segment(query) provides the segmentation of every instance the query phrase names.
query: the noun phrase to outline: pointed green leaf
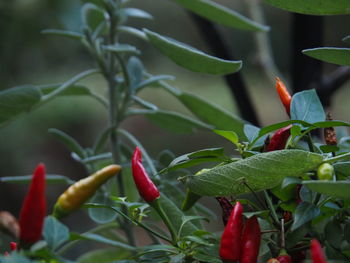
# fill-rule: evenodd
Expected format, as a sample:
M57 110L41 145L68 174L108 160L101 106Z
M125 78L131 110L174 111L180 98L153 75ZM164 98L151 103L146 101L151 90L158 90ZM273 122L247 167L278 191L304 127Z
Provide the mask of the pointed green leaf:
M321 122L325 121L326 116L322 105L319 99L315 90L306 90L295 94L292 99L291 106L291 120L301 120L310 123Z
M81 11L82 15L82 19L85 26L88 26L93 32L100 24L100 23L104 21L105 17L105 15L103 9L99 7L94 4L90 3L85 3L82 8Z
M135 8L124 8L123 10L126 15L130 17L142 18L147 19L153 19L153 16L147 12L143 10Z
M40 102L41 98L41 93L36 87L27 85L29 86L21 86L1 91L0 92L0 125L2 125L18 116L31 110Z
M69 135L64 132L54 128L51 128L47 131L52 134L62 142L70 151L75 153L81 158L87 157L85 151L75 139Z
M254 31L268 31L270 27L262 25L247 18L233 10L221 5L216 2L209 0L190 0L192 1L184 0L173 0L187 9L207 19L216 23L224 25L229 27L243 30Z
M325 47L321 47L323 48L319 48L307 49L303 50L302 53L309 56L322 61L339 65L348 66L350 66L350 48L345 48Z
M258 191L272 188L280 184L285 177L290 176L298 176L310 170L316 169L323 160L322 155L300 150L282 150L266 153L258 154L248 158L213 168L206 172L196 175L188 176L187 186L194 192L200 195L209 196L219 196L236 195L250 192L251 190Z
M160 110L156 111L150 111L144 112L144 115L152 122L160 127L172 132L180 134L195 133L198 129L203 130L211 130L213 127L192 118L175 112Z
M163 87L169 92L176 97L197 117L204 122L214 126L217 129L225 130L229 130L234 132L238 135L240 139L244 140L245 136L243 131L244 121L238 117L215 104L202 98L190 93L182 91L177 90L166 84Z
M138 29L132 27L126 26L119 26L118 29L118 31L122 33L126 33L130 35L132 35L144 40L147 40L146 34L142 31Z
M134 46L127 44L119 44L117 45L109 45L103 46L104 49L115 53L129 53L137 55L140 54L140 51Z
M133 56L129 58L127 65L127 71L129 78L130 86L133 91L134 91L141 81L142 81L144 68L142 63L140 59L134 56Z
M121 248L128 250L133 250L136 248L134 247L129 245L115 240L109 239L97 234L91 233L85 233L79 234L75 233L71 233L71 235L70 239L73 240L88 240L97 242L109 245L116 247Z
M67 227L55 218L53 216L49 216L45 218L43 234L44 238L47 243L49 248L53 250L57 248L62 244L69 239L69 232L68 227Z
M323 181L319 180L317 181L303 181L302 184L307 186L307 187L313 191L332 197L337 198L346 199L350 199L350 190L349 192L350 186L350 181Z
M42 34L46 34L60 36L67 37L72 39L79 40L83 38L83 35L77 32L68 31L64 30L54 29L46 29L41 31Z
M213 130L215 133L223 137L231 142L236 146L239 141L238 135L234 132L233 131L217 130Z
M297 207L297 208L294 215L294 220L293 224L291 228L292 231L296 229L301 226L310 221L316 217L320 214L320 210L318 207L311 203L305 202L301 202Z
M222 59L206 54L199 50L180 42L173 39L169 38L148 30L144 28L144 32L145 32L152 45L156 47L160 52L167 56L177 64L191 71L209 74L213 74L222 75L226 74L233 73L241 69L242 61L231 61Z
M314 15L329 15L346 14L350 14L350 5L348 0L266 0L264 1L276 7L292 12Z
M335 171L336 175L340 175L348 177L349 175L350 177L350 162L341 162L333 164Z
M67 96L86 95L90 95L92 94L89 88L88 88L85 86L76 84L69 87L59 94L59 96ZM45 85L39 86L37 87L43 95L46 95L50 93L59 88L62 84L52 84L50 85Z

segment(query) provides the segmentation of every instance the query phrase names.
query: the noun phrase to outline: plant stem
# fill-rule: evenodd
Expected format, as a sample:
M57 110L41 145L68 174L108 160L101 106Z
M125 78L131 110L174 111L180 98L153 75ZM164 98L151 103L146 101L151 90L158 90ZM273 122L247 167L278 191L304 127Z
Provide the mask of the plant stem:
M272 215L272 217L277 225L279 225L280 224L279 219L272 202L266 190L263 191L263 192L267 203L270 211Z

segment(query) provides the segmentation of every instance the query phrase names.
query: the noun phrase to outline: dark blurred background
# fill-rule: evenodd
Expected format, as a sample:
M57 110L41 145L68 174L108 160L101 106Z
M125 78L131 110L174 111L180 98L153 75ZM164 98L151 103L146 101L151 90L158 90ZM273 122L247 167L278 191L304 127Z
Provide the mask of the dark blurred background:
M0 5L0 90L24 84L46 84L63 82L78 73L94 66L89 56L79 43L65 38L40 34L41 30L49 28L79 30L81 26L80 6L82 2L67 0L21 0L7 1L1 0ZM64 131L74 137L85 147L91 146L99 132L107 126L107 112L91 98L81 97L59 98L28 114L19 118L0 130L0 176L13 176L30 174L38 162L46 163L48 173L61 174L76 179L86 176L84 169L70 157L69 151L51 135L46 130L54 127ZM287 119L275 91L273 81L265 76L257 60L257 52L254 33L235 30L221 26L216 27L229 48L234 52L235 58L243 60L244 65L240 73L243 77L261 125L265 125ZM220 105L230 111L240 114L227 85L222 77L204 75L190 72L179 67L141 40L129 37L122 40L140 47L142 51L141 57L148 71L153 74L171 74L177 78L171 84L183 90L189 91ZM191 16L183 9L170 0L133 0L129 6L143 9L154 15L154 20L132 19L128 23L138 28L147 28L189 44L209 53L212 53ZM223 140L208 132L200 132L189 136L171 134L151 124L142 117L134 117L123 124L144 144L154 158L162 150L169 149L177 155L207 147L227 146L227 151L231 153L230 146ZM272 28L268 34L275 63L288 84L291 80L291 65L294 55L291 49L294 41L292 28L293 14L262 4L266 22ZM330 16L323 18L323 46L346 46L341 40L349 32L350 16ZM1 210L8 210L17 215L27 186L1 183ZM346 102L350 96L349 81L333 94L330 108L335 119L349 120L350 104ZM161 108L188 113L181 105L167 94L157 89L149 89L141 94ZM82 82L99 93L105 94L106 84L101 77L92 77ZM245 15L250 16L245 1L220 0L219 2ZM54 202L65 186L49 186L50 198L50 205ZM324 75L333 72L338 66L327 64L324 68ZM77 230L87 229L83 226L77 226Z

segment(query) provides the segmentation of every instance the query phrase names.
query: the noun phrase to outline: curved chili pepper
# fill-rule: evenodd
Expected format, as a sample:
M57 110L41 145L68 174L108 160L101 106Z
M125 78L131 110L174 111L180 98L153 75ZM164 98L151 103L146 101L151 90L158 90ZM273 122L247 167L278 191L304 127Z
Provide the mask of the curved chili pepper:
M235 261L239 260L241 252L241 247L242 228L243 224L242 223L242 219L243 207L240 202L237 202L234 207L231 213L221 238L220 247L220 252L219 250L220 258L224 261Z
M157 188L150 178L149 177L143 165L142 164L142 154L139 148L137 146L132 157L132 172L135 184L141 197L147 202L150 203L159 198L160 194Z
M242 251L239 263L256 263L259 252L261 237L261 233L260 228L257 217L253 216L246 221L243 233L242 240L242 244L241 251Z
M276 84L275 86L279 95L281 101L284 106L286 111L289 117L290 115L290 106L292 98L287 89L284 83L277 77L276 78Z
M318 240L316 239L312 239L311 242L311 246L310 246L312 262L315 263L327 263L323 250Z
M19 222L20 230L20 234L19 238L22 245L27 246L32 244L36 242L41 238L44 221L44 218L46 214L46 208L45 185L45 168L44 164L39 164L36 168L33 175L29 190L24 200L20 213Z
M281 150L285 148L287 142L290 135L290 130L292 126L293 125L289 125L287 126L282 128L276 131L271 138L267 147L267 151L270 151Z
M69 187L64 193L60 195L54 207L53 215L58 218L65 216L74 211L78 209L96 192L99 187L116 174L122 169L120 165L109 165L100 170L93 174L85 178L80 180Z
M234 207L228 199L224 197L216 197L216 199L219 203L222 209L222 216L223 224L226 226L232 211Z

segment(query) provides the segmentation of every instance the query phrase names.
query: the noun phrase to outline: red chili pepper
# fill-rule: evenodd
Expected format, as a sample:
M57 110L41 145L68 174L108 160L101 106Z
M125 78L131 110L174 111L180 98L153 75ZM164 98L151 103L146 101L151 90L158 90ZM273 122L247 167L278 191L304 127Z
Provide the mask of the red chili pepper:
M10 242L10 250L13 251L17 250L17 243L15 242Z
M312 260L313 263L325 263L327 262L322 248L318 240L316 239L312 239L310 248L311 252L311 256Z
M220 245L220 258L224 261L235 261L239 260L241 252L241 248L242 226L243 226L242 221L243 206L238 201L234 207L231 213L226 226L222 235Z
M20 213L19 222L20 230L20 234L19 238L22 245L29 245L34 243L41 238L44 220L46 213L45 183L45 167L43 164L39 164L36 168L34 172L29 190L24 200Z
M242 244L241 251L242 251L239 263L256 263L259 252L261 237L261 233L260 228L257 217L253 216L247 220L244 228L242 240Z
M287 142L290 135L290 130L292 126L293 125L289 125L287 126L282 128L276 131L271 138L269 143L267 147L267 151L270 151L281 150L285 148Z
M292 98L287 89L284 83L277 77L276 78L276 84L275 86L279 95L281 101L284 106L286 111L289 117L290 115L290 106Z
M277 257L277 259L279 262L280 263L291 263L293 262L291 257L287 254L283 255L281 255Z
M149 177L145 169L142 164L142 154L139 148L137 146L132 157L132 170L134 181L137 187L139 193L144 200L149 203L152 202L158 198L159 198L160 194L157 188L150 178Z

